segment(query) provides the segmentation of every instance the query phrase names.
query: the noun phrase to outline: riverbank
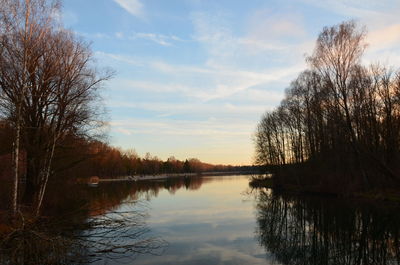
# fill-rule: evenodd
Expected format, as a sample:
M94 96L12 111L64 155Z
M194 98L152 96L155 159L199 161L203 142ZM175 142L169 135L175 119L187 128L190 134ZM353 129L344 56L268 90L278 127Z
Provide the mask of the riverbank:
M273 188L273 182L271 177L268 177L264 178L252 178L249 183L249 186L253 188Z
M264 178L254 178L249 182L249 186L256 189L261 188L273 189L281 192L293 194L311 195L328 196L332 196L345 198L349 198L358 200L375 201L389 201L395 203L400 203L400 191L393 189L386 189L382 190L374 189L368 191L360 192L342 193L322 190L317 186L284 185L286 186L279 185L279 186L274 185L273 178L269 177Z
M188 173L175 173L169 174L147 175L140 175L124 176L116 178L99 178L98 182L110 182L131 181L140 181L159 180L163 180L171 178L186 178L206 176L217 176L240 175L247 175L258 174L258 172L248 171L235 171L233 172L210 172Z

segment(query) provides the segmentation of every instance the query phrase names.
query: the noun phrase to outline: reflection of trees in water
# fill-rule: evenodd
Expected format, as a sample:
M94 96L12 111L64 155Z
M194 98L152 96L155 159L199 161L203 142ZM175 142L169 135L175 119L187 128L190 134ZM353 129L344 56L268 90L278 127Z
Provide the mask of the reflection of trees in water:
M271 194L261 191L257 199L257 221L258 225L257 234L260 244L273 254L277 261L283 264L350 264L400 264L400 252L399 231L400 217L397 209L384 209L371 205L352 205L347 202L330 198L300 197Z
M105 185L101 185L97 188L92 188L81 185L76 185L67 187L54 185L49 191L44 211L46 216L33 223L28 220L20 219L19 229L5 233L0 233L0 264L65 264L88 263L100 259L134 258L136 255L145 253L158 254L162 251L167 243L152 234L145 222L147 213L146 203L132 196L135 187L126 183L110 183Z
M147 215L145 208L144 202L135 201L135 202L127 201L129 202L121 204L119 208L102 215L91 216L85 224L85 229L80 233L78 238L83 241L88 253L92 258L99 259L110 259L133 258L140 254L159 254L163 252L166 242L159 238L151 235L151 232L144 221Z
M165 189L171 194L175 194L176 191L180 189L193 190L197 190L205 183L213 181L214 180L210 178L196 177L192 177L188 178L172 178L164 180L152 181L140 181L135 184L135 194L138 196L144 195L145 197L149 199L152 197L157 197L159 192Z
M81 211L75 212L69 216L65 215L59 218L44 219L40 222L31 223L26 223L19 229L10 234L1 241L0 264L30 264L34 265L45 264L66 264L89 263L98 260L109 259L133 258L139 254L148 253L157 254L163 251L165 242L159 238L151 236L150 231L147 227L145 221L145 213L137 210L135 206L123 206L124 210L116 210L100 216L89 217L86 222L80 222L83 216Z
M93 188L82 185L71 185L52 183L48 191L43 211L46 218L42 218L39 222L31 223L27 220L21 219L18 230L2 235L0 226L0 264L33 264L65 264L88 263L100 259L111 259L132 258L143 253L160 254L165 248L166 242L152 234L146 223L147 210L146 201L158 195L163 188L173 194L179 189L197 190L205 180L197 178L184 178L170 179L163 181L119 182L101 183L98 187Z

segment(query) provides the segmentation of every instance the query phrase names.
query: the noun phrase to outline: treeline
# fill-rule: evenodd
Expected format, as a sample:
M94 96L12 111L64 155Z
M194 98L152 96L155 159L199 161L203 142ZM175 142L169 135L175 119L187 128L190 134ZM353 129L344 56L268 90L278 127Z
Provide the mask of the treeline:
M142 175L155 175L160 174L183 173L219 172L240 172L257 171L257 167L247 166L215 165L203 162L196 158L182 160L176 159L173 155L164 161L156 156L147 153L144 157L140 157L134 150L125 150L111 146L100 141L94 141L88 144L86 153L85 155L86 159L67 171L75 171L80 172L79 176L89 176L93 175L110 178L123 176Z
M134 150L125 150L111 146L108 144L99 140L86 139L73 135L64 136L63 141L59 141L55 149L52 168L53 172L53 179L49 181L74 181L78 178L83 178L93 176L97 176L105 178L115 178L123 176L167 174L178 173L224 172L257 172L261 170L256 166L246 166L216 165L203 162L196 158L191 158L183 160L176 159L173 155L164 161L156 156L147 153L144 157L140 157ZM11 161L12 143L8 140L13 134L13 129L4 121L0 121L1 126L0 131L1 140L8 139L0 142L0 179L6 179L11 177L12 173ZM24 146L20 147L22 151L20 169L22 175L26 174L26 169L27 158Z
M324 28L317 40L313 54L306 58L309 68L300 74L289 86L281 103L275 110L265 113L258 125L255 136L256 160L258 164L267 166L275 172L274 184L283 187L295 186L312 188L319 191L346 192L392 187L399 184L400 156L400 71L396 71L378 64L367 66L360 64L365 47L365 30L358 27L355 22L351 21Z

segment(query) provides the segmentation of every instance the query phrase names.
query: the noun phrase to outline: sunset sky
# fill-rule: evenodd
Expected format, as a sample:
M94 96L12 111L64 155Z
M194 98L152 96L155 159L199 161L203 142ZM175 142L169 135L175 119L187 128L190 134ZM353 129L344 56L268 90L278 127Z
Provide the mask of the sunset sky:
M318 34L324 26L332 26L345 20L354 19L367 28L369 46L364 58L366 64L380 62L396 69L400 68L400 0L253 0L249 1L235 0L64 0L63 19L65 26L92 43L92 48L99 67L110 67L116 72L115 77L104 85L103 100L108 110L110 144L127 149L135 149L142 157L147 151L165 160L172 155L179 159L198 158L205 162L243 165L253 163L253 148L252 135L262 114L278 105L291 81L305 68L304 55L311 53Z

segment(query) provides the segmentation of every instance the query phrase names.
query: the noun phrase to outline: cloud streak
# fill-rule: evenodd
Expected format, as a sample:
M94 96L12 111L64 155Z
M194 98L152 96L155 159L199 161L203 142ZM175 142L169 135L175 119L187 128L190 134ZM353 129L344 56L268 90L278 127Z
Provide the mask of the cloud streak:
M151 121L144 119L131 119L117 120L111 122L110 125L118 132L126 135L137 134L143 134L175 136L205 136L219 139L229 137L242 136L249 137L248 131L254 128L253 122L249 122L241 121L240 123L236 122L228 124L222 124L219 120L213 119L197 121L191 120L177 120L165 119L158 121Z
M125 10L131 14L137 17L141 17L140 18L144 16L143 5L140 1L141 0L114 0L115 4L116 3Z

